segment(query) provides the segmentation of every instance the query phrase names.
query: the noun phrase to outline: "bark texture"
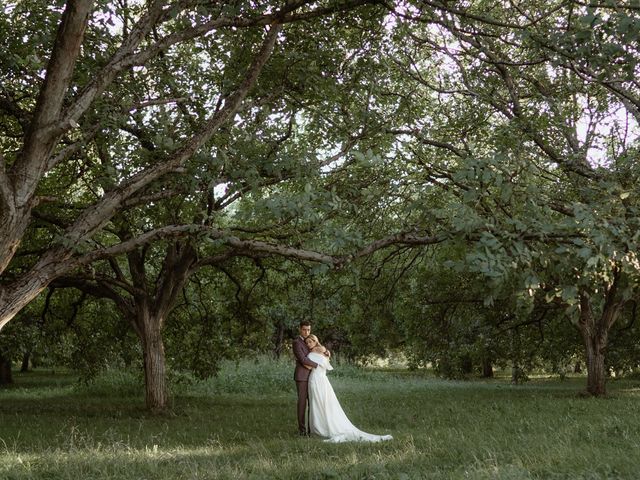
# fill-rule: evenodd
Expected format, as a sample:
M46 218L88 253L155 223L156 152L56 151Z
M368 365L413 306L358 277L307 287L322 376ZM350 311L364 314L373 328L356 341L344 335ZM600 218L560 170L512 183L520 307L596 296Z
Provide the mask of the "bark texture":
M145 400L147 408L154 413L158 413L167 409L169 405L169 395L167 383L165 353L161 330L164 319L153 315L148 305L147 308L142 308L138 313L137 321L139 328L139 334L143 351L143 355L145 379Z
M587 374L587 393L593 396L606 396L606 379L607 375L605 358L609 332L619 315L625 301L617 298L617 292L620 279L620 272L614 269L614 280L606 290L605 299L601 314L597 315L593 312L591 300L588 294L584 292L580 293L580 316L578 325L585 347L585 355Z
M12 372L12 364L9 358L0 351L0 386L9 384L13 383Z

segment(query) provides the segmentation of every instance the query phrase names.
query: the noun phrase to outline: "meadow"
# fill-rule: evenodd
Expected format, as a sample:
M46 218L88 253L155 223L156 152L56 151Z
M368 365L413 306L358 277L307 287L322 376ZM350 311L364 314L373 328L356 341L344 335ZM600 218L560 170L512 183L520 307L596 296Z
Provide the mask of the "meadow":
M295 433L295 387L292 378L292 361L259 360L225 364L218 377L199 382L184 376L173 377L171 413L155 417L145 413L139 376L130 372L109 371L89 384L80 383L72 372L41 370L15 376L15 385L0 390L0 480L48 479L55 480L114 479L124 480L181 479L537 479L631 479L640 478L640 380L610 380L608 397L598 399L582 397L585 378L538 378L519 386L510 385L505 377L490 380L450 381L436 379L424 372L360 368L339 364L330 377L343 407L355 425L369 433L392 433L394 441L376 444L328 444L317 438L299 438Z

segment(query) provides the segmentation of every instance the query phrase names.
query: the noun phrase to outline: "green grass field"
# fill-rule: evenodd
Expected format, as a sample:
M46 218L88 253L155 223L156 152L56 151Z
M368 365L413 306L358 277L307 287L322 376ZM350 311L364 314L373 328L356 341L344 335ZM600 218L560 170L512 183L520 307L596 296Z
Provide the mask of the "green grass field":
M300 438L295 435L295 393L291 362L247 362L225 365L219 377L205 382L187 382L174 378L172 413L157 418L144 412L139 380L132 374L111 372L88 386L80 385L71 373L35 372L15 375L16 385L0 390L0 479L74 479L197 479L240 478L469 479L635 479L640 477L640 382L631 380L610 381L608 399L583 398L584 379L554 380L536 379L522 386L512 386L505 380L454 382L398 371L365 371L341 364L330 374L336 392L352 422L364 431L393 434L394 441L378 444L328 444L317 438Z

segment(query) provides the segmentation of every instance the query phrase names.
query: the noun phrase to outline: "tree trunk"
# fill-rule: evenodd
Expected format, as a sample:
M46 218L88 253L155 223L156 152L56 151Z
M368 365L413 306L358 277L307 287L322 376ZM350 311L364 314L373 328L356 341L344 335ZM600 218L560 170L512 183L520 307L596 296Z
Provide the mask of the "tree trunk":
M20 372L25 373L29 371L30 355L30 351L26 351L23 355Z
M30 204L25 205L23 208L17 208L13 199L0 197L0 205L2 212L0 215L0 225L4 226L0 236L0 273L4 272L19 246L25 231L29 223L31 212Z
M63 249L53 249L43 255L29 271L10 284L0 285L0 332L7 323L13 319L18 312L41 293L53 280L61 275L66 271L74 267L74 263L70 261L71 253Z
M518 327L516 326L511 332L512 367L511 372L511 383L518 385L529 379L526 374L521 365L522 354L521 349L521 339L519 335Z
M484 358L482 364L482 377L485 378L493 378L493 369L491 359L487 358Z
M605 336L594 334L590 335L583 332L586 350L587 376L587 392L594 396L602 396L606 394L606 379L605 358L604 354L607 342Z
M514 362L512 366L511 375L511 383L517 385L521 384L528 379L527 375L524 370L519 364Z
M274 334L274 358L279 359L281 355L283 349L285 336L285 326L281 319L279 320L276 326L276 330Z
M4 272L12 259L23 237L30 219L32 209L35 204L34 196L40 180L49 166L48 160L58 141L69 127L61 127L59 121L83 38L93 2L89 0L67 2L56 36L54 46L46 70L45 78L36 102L36 106L25 134L23 147L9 171L5 171L4 158L0 163L0 224L3 228L0 232L0 275ZM4 286L0 288L0 330L9 321L53 279L49 276L35 268L26 276L31 282L18 281L15 288ZM57 265L63 265L65 259L54 257Z
M580 302L580 315L579 328L582 335L585 348L585 356L587 372L587 392L594 396L601 396L606 394L605 355L605 349L607 345L607 332L603 332L600 324L593 314L589 298L585 295L581 295Z
M4 286L0 286L0 331L10 321L15 317L15 315L41 292L47 287L47 281L42 281L42 278L21 278L16 284Z
M608 334L622 307L623 303L614 303L615 293L615 284L607 292L602 314L598 319L593 313L589 297L585 294L580 294L580 317L578 326L584 340L587 374L587 391L590 395L597 396L606 395L606 378L605 355L608 342Z
M166 368L165 355L161 329L162 319L152 315L148 311L143 313L143 318L139 320L140 332L143 351L143 355L145 378L145 399L147 408L154 413L159 413L167 409L168 405L168 391L166 377Z
M9 384L13 383L12 374L12 365L10 359L4 356L2 352L0 352L0 386Z
M473 363L472 359L470 355L464 355L461 359L461 360L460 364L461 372L466 375L471 375L473 372Z

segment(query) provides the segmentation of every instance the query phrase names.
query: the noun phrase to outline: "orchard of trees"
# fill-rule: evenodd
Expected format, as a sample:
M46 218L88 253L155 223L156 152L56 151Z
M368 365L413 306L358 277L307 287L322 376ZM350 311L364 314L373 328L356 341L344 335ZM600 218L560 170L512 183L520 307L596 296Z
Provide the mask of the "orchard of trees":
M478 371L490 376L493 366L512 367L516 381L535 367L562 373L579 365L587 371L587 393L603 396L608 374L631 372L640 365L636 318L640 289L639 131L640 111L640 2L611 0L496 1L288 0L266 1L154 0L3 1L0 30L0 383L11 381L11 365L66 364L91 374L109 365L139 365L144 370L147 407L158 412L169 406L168 371L188 370L203 378L215 373L218 361L260 351L280 355L300 319L308 317L334 351L354 359L400 351L417 367L431 363L439 374L451 377Z

